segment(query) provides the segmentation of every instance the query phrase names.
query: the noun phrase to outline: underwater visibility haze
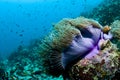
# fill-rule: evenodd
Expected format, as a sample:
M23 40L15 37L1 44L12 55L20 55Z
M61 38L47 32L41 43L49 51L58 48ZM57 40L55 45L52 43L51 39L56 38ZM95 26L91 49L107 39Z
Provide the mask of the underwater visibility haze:
M75 0L77 1L71 0L0 0L0 30L1 34L0 39L0 53L2 56L6 56L16 49L19 45L28 45L30 40L42 37L43 36L49 32L53 24L57 22L63 18L67 18L68 17L73 18L79 16L82 11L86 11L92 9L95 5L96 7L96 2L98 5L101 0L98 3L97 1L90 3L91 0L85 1L87 0ZM89 7L90 6L92 7Z
M0 80L119 80L120 72L120 9L120 0L0 0Z

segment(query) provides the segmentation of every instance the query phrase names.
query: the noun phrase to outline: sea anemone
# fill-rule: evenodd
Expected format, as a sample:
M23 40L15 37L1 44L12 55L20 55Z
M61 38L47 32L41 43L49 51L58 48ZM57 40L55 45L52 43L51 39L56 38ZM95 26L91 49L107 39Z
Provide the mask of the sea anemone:
M68 79L67 78L74 80L79 80L79 79L83 80L83 78L88 77L84 80L91 80L95 78L100 78L104 79L106 75L110 75L114 74L117 70L119 65L117 48L111 43L110 39L112 38L112 34L110 32L109 28L103 28L97 21L90 19L88 19L83 17L79 17L75 19L64 19L54 26L53 29L49 35L43 39L42 44L40 44L40 55L42 55L43 63L43 64L45 67L45 72L46 72L54 76L56 76L63 75L64 79ZM110 71L108 70L112 70L112 72ZM91 69L92 71L92 72L90 71ZM91 73L94 72L93 74ZM90 77L91 75L91 79Z

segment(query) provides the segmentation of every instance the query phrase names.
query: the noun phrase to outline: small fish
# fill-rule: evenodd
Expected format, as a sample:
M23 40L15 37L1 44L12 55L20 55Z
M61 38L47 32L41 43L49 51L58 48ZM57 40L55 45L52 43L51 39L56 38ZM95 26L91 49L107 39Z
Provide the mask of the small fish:
M18 34L17 30L16 33L17 34Z
M24 30L20 31L23 32L24 32Z
M18 27L20 27L20 25L18 24L14 24Z
M102 33L107 33L111 30L111 26L110 28L107 24L106 26L104 26L102 30L104 32Z
M22 35L24 34L19 34L20 37L24 36Z

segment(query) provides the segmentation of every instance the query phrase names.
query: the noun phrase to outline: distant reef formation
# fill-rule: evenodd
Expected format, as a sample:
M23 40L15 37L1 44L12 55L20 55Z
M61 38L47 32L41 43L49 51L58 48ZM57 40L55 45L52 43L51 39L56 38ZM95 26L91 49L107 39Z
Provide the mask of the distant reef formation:
M111 23L110 27L112 28L111 31L111 32L113 35L112 42L116 44L120 52L120 20L116 20L112 23Z
M29 46L19 46L18 49L11 53L11 54L6 60L2 61L0 61L0 80L63 80L62 77L62 76L56 78L52 76L48 75L46 75L43 71L44 67L42 65L42 61L38 53L39 48L38 50L40 43L41 45L41 39L35 39L37 40L32 40Z
M90 12L86 13L82 13L81 16L83 16L94 19L98 21L99 21L99 23L105 26L106 25L110 25L113 21L118 20L120 20L120 0L103 0L101 4L96 7Z
M53 29L49 35L48 35L41 41L39 54L43 57L40 58L43 58L43 65L45 68L44 72L45 72L50 75L57 76L55 77L62 75L65 80L67 79L70 80L98 80L113 79L117 78L115 74L120 75L120 73L116 73L119 71L120 67L120 53L117 47L117 45L112 43L112 39L114 35L115 36L114 39L118 39L119 35L116 35L120 33L118 32L116 33L115 31L120 29L114 28L115 29L110 28L117 25L115 24L119 24L120 23L112 22L114 23L110 26L106 26L104 27L94 20L85 18L83 17L79 17L74 19L67 18L62 20L53 26Z

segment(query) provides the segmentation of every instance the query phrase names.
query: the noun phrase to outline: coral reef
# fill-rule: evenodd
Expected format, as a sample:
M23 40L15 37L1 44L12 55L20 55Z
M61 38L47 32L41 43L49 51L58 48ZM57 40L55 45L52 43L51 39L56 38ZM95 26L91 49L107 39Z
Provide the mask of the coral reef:
M83 16L91 18L96 20L100 22L100 24L105 25L103 26L108 25L109 25L115 20L120 20L120 9L119 11L120 7L120 0L102 0L104 1L90 12L86 14L87 13L82 13L81 16Z
M81 16L83 16L94 19L98 21L100 21L98 22L104 26L109 25L111 28L112 26L111 31L113 35L114 35L112 39L112 42L116 44L117 44L118 48L120 48L119 37L120 33L119 35L119 28L118 30L119 26L119 22L118 24L119 21L117 20L120 20L120 9L119 11L120 7L119 4L120 6L120 0L103 0L101 4L100 4L91 11L92 12L86 13L81 13Z
M108 80L113 78L114 75L115 77L115 73L120 67L119 59L120 57L120 52L117 52L117 48L110 42L107 42L106 44L107 46L102 50L97 55L90 59L86 58L84 58L78 62L73 66L72 67L70 71L69 70L69 74L72 80L80 80L78 79L85 80L106 80L104 79Z
M38 50L40 43L41 45L41 40L37 39L38 40L31 41L30 45L26 47L25 46L23 47L24 46L19 46L17 50L16 50L12 53L11 54L7 59L7 60L2 61L0 64L0 80L62 80L62 76L55 78L53 76L49 76L44 73L42 69L44 69L43 65L42 67L42 62L40 57L39 56L38 52L39 48Z
M54 76L64 75L63 76L64 79L77 80L81 79L82 80L87 80L108 79L112 79L115 75L120 66L120 61L119 63L120 56L120 52L118 52L118 50L115 44L114 44L110 41L112 37L109 26L103 27L96 21L91 19L88 19L83 17L79 17L75 19L67 19L69 18L64 19L53 26L53 29L50 34L45 37L40 45L40 49L39 53L41 56L42 54L41 59L43 59L43 66L45 66L45 72Z
M101 27L101 25L97 22L93 20L85 19L87 18L79 17L81 18L73 19L64 19L54 26L54 27L51 33L42 41L41 48L39 53L41 53L39 54L44 56L41 56L45 58L45 61L43 61L47 63L43 64L49 69L47 69L47 73L49 72L53 74L55 73L55 75L58 75L62 73L63 71L63 65L61 65L61 60L60 62L61 57L61 54L65 48L67 48L70 44L75 36L80 34L80 33L79 29L80 29L84 28L85 26L94 25L96 27L102 28ZM78 29L76 28L80 28ZM59 69L58 67L59 65ZM53 65L54 64L56 65ZM58 72L55 72L56 71Z
M1 61L0 62L0 80L8 80L9 78L8 77L8 73L6 71L4 63Z
M68 18L66 18L54 25L52 31L44 38L39 40L39 39L32 41L30 45L26 47L20 46L19 46L17 50L12 53L6 60L0 62L0 72L0 80L64 80L62 79L67 80L65 79L72 80L119 80L120 72L120 56L119 45L114 44L112 44L117 42L115 41L116 39L118 44L119 42L119 37L120 37L119 33L120 21L116 21L112 23L110 27L108 26L102 27L97 21L90 19L88 19L83 17L79 17L74 19Z
M114 21L110 26L112 29L111 28L111 32L113 35L113 43L117 44L117 45L120 51L120 21L118 20Z

